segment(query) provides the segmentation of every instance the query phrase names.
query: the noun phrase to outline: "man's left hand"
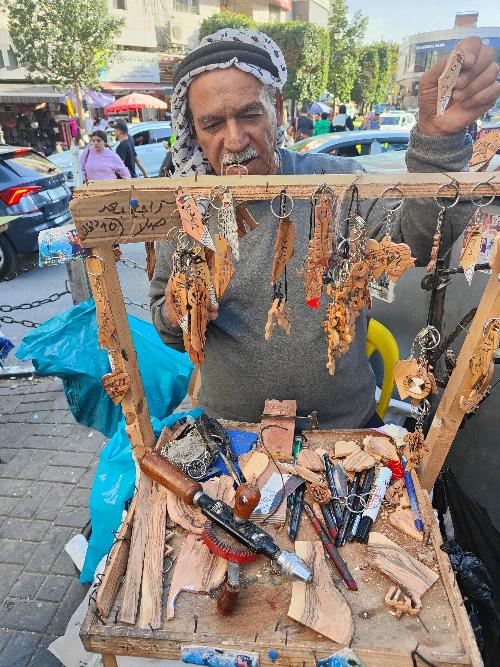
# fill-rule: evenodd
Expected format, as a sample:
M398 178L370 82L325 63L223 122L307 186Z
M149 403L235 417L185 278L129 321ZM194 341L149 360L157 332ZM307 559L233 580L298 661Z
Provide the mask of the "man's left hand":
M493 106L500 95L500 84L497 80L500 69L493 59L494 53L493 49L483 46L479 37L470 37L463 40L456 48L463 53L464 59L462 68L446 111L442 115L437 115L438 81L446 66L447 58L441 60L421 77L419 88L419 113L418 128L423 135L448 135L461 131L480 117Z

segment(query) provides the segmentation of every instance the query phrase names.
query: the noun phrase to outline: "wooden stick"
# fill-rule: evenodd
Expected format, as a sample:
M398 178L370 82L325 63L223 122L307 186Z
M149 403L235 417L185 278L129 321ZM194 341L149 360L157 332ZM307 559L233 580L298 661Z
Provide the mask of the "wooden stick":
M137 494L137 507L133 527L127 571L125 580L123 600L119 616L119 620L124 623L135 624L142 578L144 557L146 542L152 485L152 480L145 473L141 472Z
M410 174L402 173L397 175L397 189L394 174L360 174L281 176L202 176L197 178L153 179L131 183L125 180L97 181L76 189L75 196L70 206L82 246L91 247L104 242L115 243L125 243L165 239L172 228L178 228L180 223L177 215L171 215L176 212L175 192L178 187L186 188L192 195L209 197L213 188L227 186L231 188L234 197L239 200L268 200L277 195L286 187L289 195L296 199L309 199L316 188L322 184L327 184L338 197L348 186L355 182L360 198L376 198L382 195L387 199L434 197L440 185L440 197L455 198L457 189L450 185L450 177L441 173ZM482 173L460 172L452 175L459 184L461 197L470 196L474 186L478 186L473 193L474 197L500 195L500 177L494 173L486 186L479 186L487 180Z
M122 577L126 570L130 546L130 540L132 532L132 524L136 506L136 497L134 497L126 516L117 535L115 544L111 547L109 559L104 572L103 577L96 593L96 610L103 619L108 617L116 597Z
M455 367L440 402L425 441L426 452L421 463L419 474L420 483L426 489L431 490L447 456L465 413L460 404L461 397L467 395L470 390L472 371L469 363L482 339L484 326L489 319L500 317L500 234L496 236L494 254L491 263L493 269L476 313L462 347Z

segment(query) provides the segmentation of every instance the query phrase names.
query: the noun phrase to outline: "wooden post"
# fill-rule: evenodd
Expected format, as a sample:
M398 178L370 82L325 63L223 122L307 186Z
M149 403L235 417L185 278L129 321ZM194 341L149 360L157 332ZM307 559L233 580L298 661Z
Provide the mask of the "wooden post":
M469 363L482 339L484 326L488 320L500 317L500 234L497 234L492 261L491 260L492 271L478 308L458 357L456 366L441 399L425 442L427 451L422 461L419 474L420 483L423 488L430 490L434 484L448 453L465 414L460 404L460 398L469 394L472 372Z

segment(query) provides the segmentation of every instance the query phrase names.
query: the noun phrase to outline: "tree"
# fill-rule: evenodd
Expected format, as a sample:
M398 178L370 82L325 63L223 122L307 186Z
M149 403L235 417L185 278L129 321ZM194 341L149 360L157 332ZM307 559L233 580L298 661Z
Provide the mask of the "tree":
M366 106L371 107L376 102L379 76L379 54L376 46L371 45L362 48L359 63L359 73L352 92L352 98L361 105L363 110Z
M256 29L258 24L250 17L242 14L227 12L220 12L212 15L204 19L201 24L199 34L200 40L210 34L224 28L243 28Z
M84 117L82 99L82 88L99 88L99 71L110 64L116 51L115 39L123 27L123 20L110 17L106 0L13 0L3 0L3 8L7 11L8 28L19 63L27 69L30 81L48 83L62 89L72 88L75 92L80 129L84 131Z
M284 97L301 102L316 100L324 94L326 88L328 76L329 46L329 36L327 30L312 23L296 21L289 21L285 23L271 23L259 25L259 29L271 37L282 50L288 70L288 80L283 90Z
M351 20L349 20L346 0L333 0L331 7L331 16L329 21L330 49L328 87L334 98L340 101L348 102L351 98L351 91L358 74L361 43L364 37L368 23L368 18L363 16L361 12L357 11Z
M385 102L392 89L393 81L397 66L398 52L398 48L397 44L386 42L379 42L373 45L378 50L379 70L378 79L375 96L375 102Z

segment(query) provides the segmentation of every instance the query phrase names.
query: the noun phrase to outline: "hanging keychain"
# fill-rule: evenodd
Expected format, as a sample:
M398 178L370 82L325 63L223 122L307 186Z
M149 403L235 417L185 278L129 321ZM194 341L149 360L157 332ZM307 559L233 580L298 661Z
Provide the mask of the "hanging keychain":
M194 239L214 251L216 249L207 226L204 222L202 213L198 207L196 202L192 196L181 188L178 188L176 195L176 203L180 216L183 228L186 233Z
M223 189L220 207L215 206L213 198L210 203L218 210L218 219L219 235L225 239L231 249L233 257L238 261L240 256L239 247L239 237L238 226L232 192L228 187Z
M413 342L409 358L400 360L394 365L394 375L395 381L401 400L410 397L413 402L420 402L426 398L432 393L436 393L437 389L436 383L429 364L427 357L428 352L436 348L440 341L440 336L438 330L432 326L427 326L418 333ZM418 356L416 354L417 345L420 349Z
M439 209L437 218L436 229L433 239L433 245L431 250L430 259L427 268L427 273L435 273L437 269L437 261L438 259L442 236L442 230L444 223L447 210L452 208L459 202L459 184L455 179L451 179L451 184L442 184L438 189L434 198L434 200ZM451 204L447 206L443 205L439 202L439 194L443 188L450 187L450 186L455 188L455 196Z
M323 291L324 277L328 270L332 251L333 228L332 230L334 200L334 192L326 185L320 185L311 196L311 211L308 253L304 265L304 277L306 297L306 304L313 309L318 309Z
M470 286L475 270L475 265L478 259L481 249L483 222L482 208L492 203L495 198L494 192L487 201L483 202L483 196L478 200L473 199L476 188L483 186L488 186L493 190L492 184L488 180L487 182L475 185L471 191L471 202L475 205L476 209L473 216L468 224L464 239L463 246L459 262L460 266L464 269L464 276Z
M462 395L460 399L460 405L464 412L469 413L475 411L483 398L487 395L494 369L494 354L499 345L500 339L500 318L492 318L486 322L483 328L483 336L472 357L469 363L471 373L470 384L469 382L470 390L466 395Z

